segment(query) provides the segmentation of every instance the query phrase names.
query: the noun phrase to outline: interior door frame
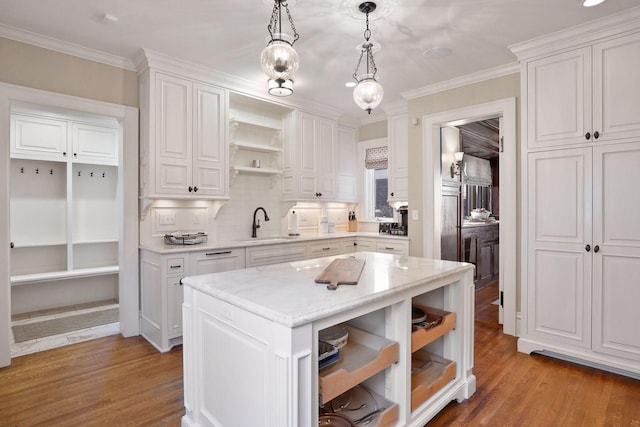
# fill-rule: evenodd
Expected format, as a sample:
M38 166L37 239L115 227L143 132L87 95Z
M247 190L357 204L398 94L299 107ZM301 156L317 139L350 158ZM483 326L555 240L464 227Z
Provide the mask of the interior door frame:
M446 126L455 126L501 116L502 150L500 154L500 201L499 274L500 286L503 293L503 333L517 336L517 309L516 302L517 286L516 282L517 264L517 167L516 97L505 99L423 116L423 187L424 191L423 204L424 219L423 252L425 257L440 259L441 187L441 143L440 128Z
M0 202L0 368L11 364L11 291L9 262L10 220L9 196L10 134L10 108L12 102L20 102L85 112L117 118L121 126L122 134L119 149L118 188L119 199L118 212L120 216L119 227L119 269L118 284L120 333L126 337L139 335L138 246L139 225L138 216L138 141L139 117L137 108L8 84L0 83L0 172Z

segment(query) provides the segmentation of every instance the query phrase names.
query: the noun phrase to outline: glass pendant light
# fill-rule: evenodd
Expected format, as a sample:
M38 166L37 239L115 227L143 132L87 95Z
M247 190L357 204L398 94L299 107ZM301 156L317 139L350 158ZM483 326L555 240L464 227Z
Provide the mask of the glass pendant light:
M261 56L261 63L263 70L269 78L269 93L278 96L283 96L290 95L293 91L292 79L299 66L299 57L293 46L299 37L289 11L287 0L274 0L274 6L268 29L270 36L270 40L267 46L263 50ZM282 32L282 7L284 7L293 32L293 37Z
M373 43L369 41L371 34L369 27L369 13L373 12L376 8L375 2L364 2L359 5L359 10L366 15L366 29L364 33L365 42L362 44L360 56L353 76L356 81L356 85L353 92L354 101L359 107L368 112L368 114L381 103L384 92L382 87L376 78L377 69L374 60L372 51ZM358 70L360 66L364 56L365 57L366 71L365 73L358 75Z

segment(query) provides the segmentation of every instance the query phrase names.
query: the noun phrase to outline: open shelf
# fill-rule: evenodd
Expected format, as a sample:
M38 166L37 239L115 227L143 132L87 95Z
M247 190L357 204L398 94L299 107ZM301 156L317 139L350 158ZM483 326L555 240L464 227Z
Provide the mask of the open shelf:
M237 147L235 148L242 149L252 151L268 153L280 153L284 150L280 147L272 146L256 143L240 142L235 141L229 144L232 148Z
M242 166L233 166L232 169L237 172L245 174L268 175L281 174L282 170L278 169L268 168L257 168Z
M340 349L340 360L336 363L319 372L319 394L321 403L326 403L341 394L387 368L398 360L398 343L346 325L342 325L349 333L348 343Z
M50 281L65 279L87 277L91 277L103 275L116 274L119 272L119 267L116 265L112 266L105 266L101 267L80 269L31 274L21 275L11 277L11 286L20 285L30 283Z
M456 363L436 355L420 349L412 354L411 396L411 410L414 411L436 393L455 378L456 372Z

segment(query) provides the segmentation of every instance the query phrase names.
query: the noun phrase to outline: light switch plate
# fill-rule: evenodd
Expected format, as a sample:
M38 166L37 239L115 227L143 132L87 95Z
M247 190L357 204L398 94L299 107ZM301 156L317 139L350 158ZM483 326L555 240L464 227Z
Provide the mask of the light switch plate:
M418 210L414 210L416 209L412 210L412 220L416 221L419 220L419 214Z
M176 217L175 213L160 213L158 214L159 224L162 225L175 225L176 223Z

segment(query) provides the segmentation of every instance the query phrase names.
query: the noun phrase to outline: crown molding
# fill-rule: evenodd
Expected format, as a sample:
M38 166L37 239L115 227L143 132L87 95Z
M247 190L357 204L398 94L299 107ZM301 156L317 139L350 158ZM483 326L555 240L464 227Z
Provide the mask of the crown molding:
M518 73L520 70L518 62L509 64L489 69L467 75L442 82L403 92L401 94L404 99L409 100L460 87L467 85L497 78L512 74Z
M630 9L560 31L526 41L509 46L510 50L517 56L519 61L527 60L540 55L571 48L592 44L597 41L609 37L623 35L620 33L636 31L640 30L640 6Z
M291 108L305 111L336 120L342 116L340 111L320 103L304 99L287 97L277 97L268 95L266 91L266 84L259 83L211 69L199 64L172 57L164 54L147 49L141 49L136 56L134 61L139 75L148 68L158 69L178 75L195 79L207 83L217 85L238 93ZM342 117L347 123L352 120L348 117Z
M77 57L132 71L136 71L135 64L129 59L64 41L2 24L0 24L0 36L9 39Z

